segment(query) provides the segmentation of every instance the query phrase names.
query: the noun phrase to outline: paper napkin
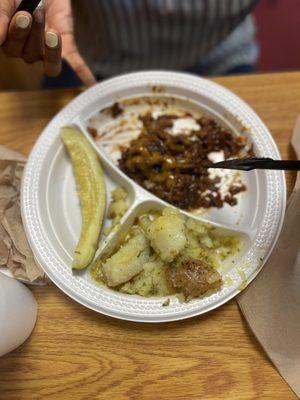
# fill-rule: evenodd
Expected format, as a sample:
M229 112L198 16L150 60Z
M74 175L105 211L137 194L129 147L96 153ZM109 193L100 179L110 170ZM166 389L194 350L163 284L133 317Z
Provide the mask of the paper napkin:
M31 282L39 282L45 280L45 275L43 271L37 264L34 259L33 255L25 235L21 219L20 204L20 191L21 179L26 160L25 157L0 145L0 267L7 267L16 278Z

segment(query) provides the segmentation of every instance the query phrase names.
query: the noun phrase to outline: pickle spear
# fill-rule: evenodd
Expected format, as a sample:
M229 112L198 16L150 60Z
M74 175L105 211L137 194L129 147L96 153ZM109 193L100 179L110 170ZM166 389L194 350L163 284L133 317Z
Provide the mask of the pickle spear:
M104 217L106 204L106 189L103 171L97 155L95 151L88 141L80 131L73 127L62 127L60 133L60 135L71 159L81 208L82 224L80 237L73 256L72 268L78 270L85 269L93 259L97 248L100 233Z

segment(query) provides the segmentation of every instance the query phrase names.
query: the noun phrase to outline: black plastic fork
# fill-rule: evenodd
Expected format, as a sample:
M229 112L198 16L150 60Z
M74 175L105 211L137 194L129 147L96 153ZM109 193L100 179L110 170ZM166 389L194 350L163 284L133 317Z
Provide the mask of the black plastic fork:
M269 158L246 158L242 159L233 159L215 163L208 166L208 168L217 168L238 170L249 171L255 169L280 170L300 171L300 161L290 160L276 160Z

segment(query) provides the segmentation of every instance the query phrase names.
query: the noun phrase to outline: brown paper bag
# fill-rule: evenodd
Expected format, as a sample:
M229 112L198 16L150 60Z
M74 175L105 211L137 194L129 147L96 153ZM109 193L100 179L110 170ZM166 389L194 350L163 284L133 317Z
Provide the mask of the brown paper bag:
M300 173L298 173L295 189L289 200L282 231L274 250L261 272L248 288L238 297L237 301L252 331L279 372L300 399ZM300 116L296 124L293 136L292 143L299 160L300 158Z

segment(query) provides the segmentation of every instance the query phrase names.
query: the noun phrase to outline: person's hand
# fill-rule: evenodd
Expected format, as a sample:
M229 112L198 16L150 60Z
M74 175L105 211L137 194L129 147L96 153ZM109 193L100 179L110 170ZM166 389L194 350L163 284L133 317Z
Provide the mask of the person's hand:
M57 76L61 70L61 59L62 57L67 61L85 85L89 86L95 83L95 79L89 68L79 54L74 40L73 21L70 0L44 0L44 10L40 7L35 11L33 17L29 13L21 11L14 15L15 11L21 0L0 0L0 46L5 54L10 57L19 57L23 59L28 63L32 63L43 60L45 73L49 76Z

